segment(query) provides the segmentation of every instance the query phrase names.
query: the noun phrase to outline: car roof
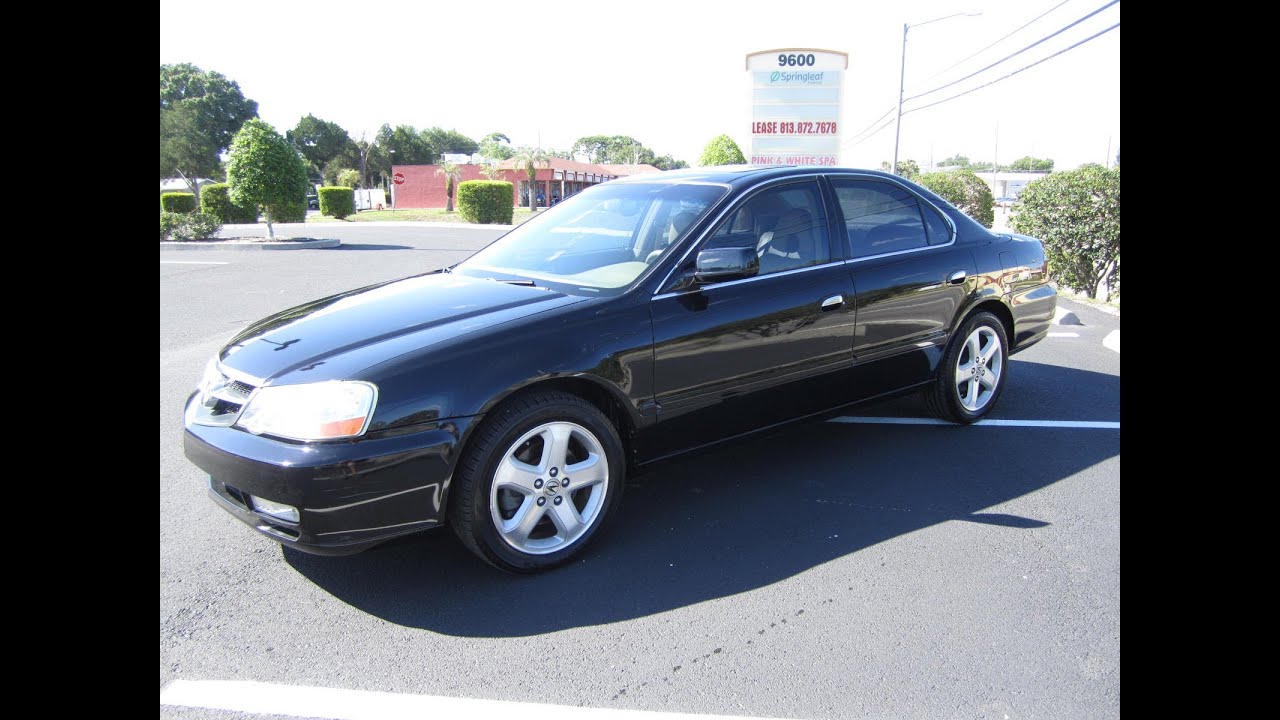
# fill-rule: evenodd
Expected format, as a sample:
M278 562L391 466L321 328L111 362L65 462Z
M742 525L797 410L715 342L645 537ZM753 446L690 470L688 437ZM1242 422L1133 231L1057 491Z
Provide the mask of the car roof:
M887 172L876 170L855 168L807 165L726 165L724 166L702 167L640 174L616 179L614 183L638 184L667 183L674 184L690 182L719 183L731 185L754 184L762 181L796 175L816 173L833 173L852 172L889 178L902 179Z

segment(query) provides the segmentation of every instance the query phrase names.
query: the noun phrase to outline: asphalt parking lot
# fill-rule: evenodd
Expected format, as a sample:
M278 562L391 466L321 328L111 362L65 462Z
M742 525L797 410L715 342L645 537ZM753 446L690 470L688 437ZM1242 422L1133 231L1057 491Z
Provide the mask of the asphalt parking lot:
M826 718L871 717L1100 718L1120 713L1120 358L1103 340L1119 329L1119 317L1072 305L1083 325L1054 327L1056 335L1011 359L1009 384L992 418L1011 422L965 427L913 424L926 410L915 397L852 409L838 421L810 423L659 466L630 479L616 524L574 565L535 578L504 575L472 557L447 529L419 535L348 558L320 558L290 551L250 531L206 498L207 478L182 455L181 408L209 356L237 330L261 316L337 291L436 268L464 258L499 233L491 229L341 226L342 248L283 252L161 252L160 265L160 674L162 718L258 717L317 706L304 714L341 718L338 698L371 709L390 696L305 690L316 688L460 699L451 712L485 716L488 700L586 707L607 720L611 709L765 717Z

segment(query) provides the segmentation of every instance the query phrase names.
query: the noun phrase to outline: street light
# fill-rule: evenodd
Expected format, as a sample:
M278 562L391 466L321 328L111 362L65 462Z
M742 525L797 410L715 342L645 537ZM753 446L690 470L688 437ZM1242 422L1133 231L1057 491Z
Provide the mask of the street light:
M898 157L905 74L905 54L908 29L913 26L904 22L903 29L902 52L901 60L899 96L895 129L895 146L891 173L897 175ZM916 28L932 23L960 16L972 17L982 15L981 11L974 13L957 13L914 24Z

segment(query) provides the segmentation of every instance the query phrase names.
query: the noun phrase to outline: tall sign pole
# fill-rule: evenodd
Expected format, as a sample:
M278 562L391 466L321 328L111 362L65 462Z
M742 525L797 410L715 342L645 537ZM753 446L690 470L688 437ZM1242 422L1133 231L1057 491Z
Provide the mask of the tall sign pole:
M749 162L754 165L789 164L835 166L840 165L843 118L843 96L844 76L848 66L848 55L844 52L806 48L789 48L756 52L746 55L746 65L751 81L751 146Z

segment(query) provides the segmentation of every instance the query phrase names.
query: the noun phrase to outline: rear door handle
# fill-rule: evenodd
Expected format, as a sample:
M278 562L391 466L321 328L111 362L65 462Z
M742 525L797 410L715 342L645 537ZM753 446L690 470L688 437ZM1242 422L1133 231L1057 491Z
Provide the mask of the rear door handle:
M965 281L967 274L965 270L956 270L949 274L946 281L950 284L957 285L961 284Z
M837 294L827 298L821 303L821 309L826 310L843 305L845 301L842 295Z

